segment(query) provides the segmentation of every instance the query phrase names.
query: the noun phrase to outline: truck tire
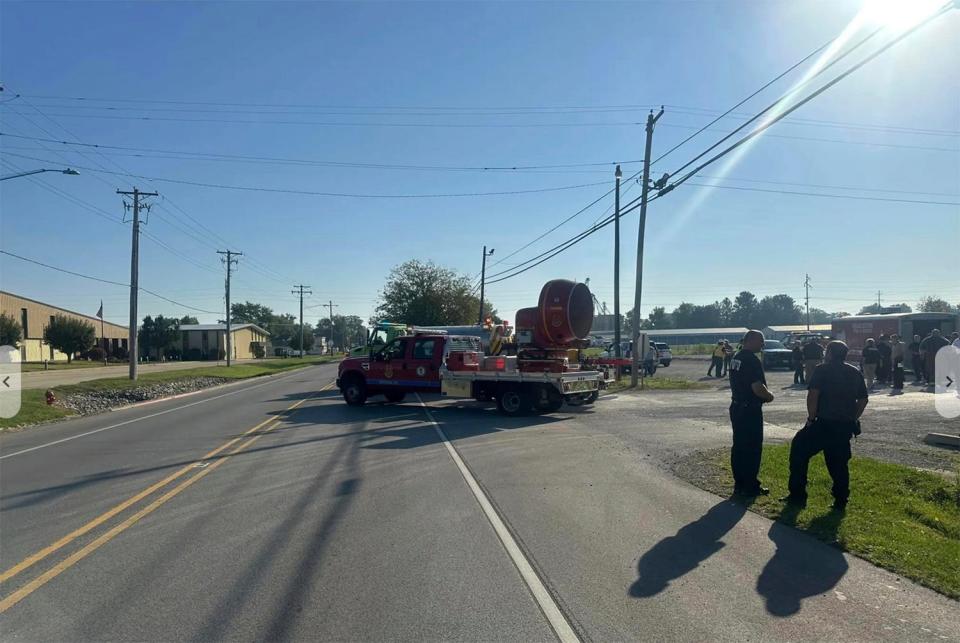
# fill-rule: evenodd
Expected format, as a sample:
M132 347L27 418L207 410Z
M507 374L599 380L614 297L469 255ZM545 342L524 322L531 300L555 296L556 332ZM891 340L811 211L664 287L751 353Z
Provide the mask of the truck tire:
M392 392L388 392L384 394L387 401L391 403L401 403L405 398L405 393L400 391L394 391Z
M590 394L586 396L584 403L588 405L596 402L600 395L600 391L596 390L591 392Z
M367 397L366 385L364 379L358 375L353 375L346 378L341 387L343 397L346 403L351 406L362 406L365 404Z
M535 391L535 396L534 409L539 412L554 412L558 410L563 406L564 400L563 396L552 385L543 384L538 386Z
M568 406L578 407L584 404L586 400L584 396L580 394L567 395L565 400Z
M497 397L497 409L502 414L511 417L519 416L530 412L532 405L529 393L521 387L509 387L500 391Z

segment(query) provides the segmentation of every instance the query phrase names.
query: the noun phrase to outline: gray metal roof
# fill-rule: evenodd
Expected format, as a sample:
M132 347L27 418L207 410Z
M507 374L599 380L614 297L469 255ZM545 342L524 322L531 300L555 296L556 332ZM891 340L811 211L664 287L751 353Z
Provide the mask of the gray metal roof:
M690 329L654 329L642 331L651 336L673 336L696 335L730 335L731 337L740 336L746 333L749 329L742 327L733 327L729 328L712 328Z

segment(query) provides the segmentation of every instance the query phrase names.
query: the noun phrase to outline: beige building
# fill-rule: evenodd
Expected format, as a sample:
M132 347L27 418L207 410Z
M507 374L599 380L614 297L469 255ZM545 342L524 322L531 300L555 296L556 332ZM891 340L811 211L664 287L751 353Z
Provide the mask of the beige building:
M186 360L210 360L223 359L226 354L226 324L180 325L182 358ZM263 357L267 354L270 334L265 330L254 324L237 324L231 326L231 331L233 359L248 359Z
M13 318L20 324L23 338L20 346L21 360L25 362L58 361L67 361L67 355L46 344L43 339L44 331L52 319L58 314L88 322L95 330L98 344L110 355L125 356L128 348L128 331L127 327L105 322L96 317L79 313L0 290L0 311Z

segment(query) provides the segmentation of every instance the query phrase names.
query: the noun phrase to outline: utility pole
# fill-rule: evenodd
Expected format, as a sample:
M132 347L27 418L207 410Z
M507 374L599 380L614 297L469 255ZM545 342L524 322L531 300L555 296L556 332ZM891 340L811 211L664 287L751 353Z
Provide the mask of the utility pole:
M810 318L809 297L810 279L809 274L805 274L805 298L806 320L806 329L809 334L810 331Z
M881 314L881 292L879 289L877 292L877 314Z
M484 320L484 300L485 278L485 265L487 257L494 254L495 249L491 249L488 254L487 248L484 244L483 249L482 266L480 288L480 299L478 319L478 325L483 326Z
M225 320L226 326L225 341L226 367L230 367L232 363L232 345L231 322L231 281L232 267L238 264L238 259L233 257L242 256L241 252L227 250L225 251L217 251L218 254L224 255L224 258L220 260L225 264L226 268L225 294L226 308L226 315Z
M621 340L620 297L620 222L620 189L622 173L619 163L615 170L615 221L614 234L615 238L614 257L614 305L615 327L615 356L618 360L622 357ZM617 365L617 378L619 381L620 375L620 367Z
M331 299L327 304L323 305L329 308L330 331L331 345L331 354L333 354L334 333L333 307L339 307L339 305L334 305Z
M300 304L300 357L303 358L305 354L304 345L303 305L303 298L304 294L313 294L311 290L305 290L311 287L306 286L302 285L295 285L296 290L291 291L292 294L299 294Z
M641 312L644 239L649 187L650 159L652 151L652 142L655 123L665 113L662 107L655 117L651 109L647 119L646 130L645 152L643 162L642 187L639 222L637 261L633 329L633 342L631 376L631 387L637 387L641 358L648 348L639 346Z
M133 211L132 227L132 236L129 321L128 338L129 379L136 380L138 375L138 341L137 328L138 304L139 248L140 224L140 208L144 206L149 212L149 205L141 204L141 197L159 196L157 192L141 192L135 187L132 192L117 190L117 194L134 197L132 205L124 201L124 207Z

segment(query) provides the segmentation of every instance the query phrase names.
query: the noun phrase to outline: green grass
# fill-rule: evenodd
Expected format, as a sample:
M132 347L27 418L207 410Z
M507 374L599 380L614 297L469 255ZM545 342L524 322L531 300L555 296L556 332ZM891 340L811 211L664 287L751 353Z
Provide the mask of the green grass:
M703 383L680 378L673 378L656 376L644 378L644 390L693 390L710 388L709 385ZM607 392L639 392L640 388L632 389L630 385L631 379L628 373L620 378L622 379L607 386Z
M104 378L70 385L58 386L53 389L58 398L73 393L128 389L147 384L199 377L215 377L231 379L245 379L282 372L298 368L339 360L339 356L308 356L303 359L295 358L265 360L261 362L240 364L228 368L224 365L214 365L180 370L142 373L135 382L125 378ZM22 392L20 412L14 418L0 418L0 430L59 419L72 415L71 411L58 406L47 406L45 398L45 389L27 389Z
M851 497L845 513L831 511L830 479L820 455L811 460L808 489L809 497L807 507L797 513L789 511L784 515L785 504L777 500L787 494L789 445L768 445L764 447L760 478L771 491L770 495L758 497L749 509L769 518L790 524L822 540L955 599L960 599L960 475L953 474L949 477L867 458L855 457L850 461L851 481ZM703 459L695 464L702 468L693 483L721 495L729 495L733 484L729 463L729 453L726 449L698 455Z
M703 343L701 344L671 346L671 351L674 356L685 355L702 355L704 356L711 355L717 344L711 344ZM734 346L737 342L733 342Z

